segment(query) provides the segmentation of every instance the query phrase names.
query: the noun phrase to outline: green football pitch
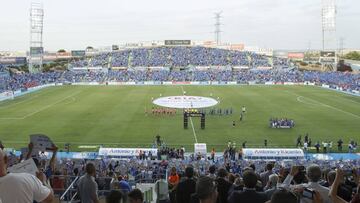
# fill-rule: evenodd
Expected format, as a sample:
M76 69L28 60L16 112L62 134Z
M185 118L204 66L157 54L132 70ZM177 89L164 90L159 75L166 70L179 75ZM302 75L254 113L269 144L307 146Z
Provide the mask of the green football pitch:
M360 97L353 96L317 87L303 86L185 86L61 86L48 88L8 101L0 102L0 139L6 147L20 148L25 146L29 141L29 135L39 133L46 134L62 149L65 143L70 143L72 151L79 151L90 150L81 147L103 145L107 147L151 147L155 137L158 133L167 145L176 147L183 145L188 151L192 151L195 140L201 143L207 143L208 149L215 147L217 151L223 150L229 140L235 141L239 147L243 141L247 141L247 147L263 147L264 140L268 139L268 147L295 147L297 135L308 133L314 145L317 141L333 141L335 150L337 141L340 137L344 142L344 149L351 139L358 141L360 134ZM233 108L233 115L221 116L206 115L206 130L200 129L200 118L192 118L193 128L189 121L189 129L183 129L183 117L180 110L176 116L157 116L150 114L146 115L144 110L153 108L151 99L161 96L174 96L182 94L182 88L186 91L187 95L220 97L220 103L214 108ZM296 126L291 129L269 129L269 121L271 117L294 119ZM241 106L246 106L246 112L243 122L239 121ZM236 126L232 126L233 120L237 121Z

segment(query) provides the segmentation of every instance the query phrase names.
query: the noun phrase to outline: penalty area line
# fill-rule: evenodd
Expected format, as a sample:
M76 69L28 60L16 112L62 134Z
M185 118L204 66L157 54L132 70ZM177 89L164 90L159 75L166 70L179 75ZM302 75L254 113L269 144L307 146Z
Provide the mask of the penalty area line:
M338 108L321 102L311 98L302 96L298 94L288 91L285 91L289 93L297 96L297 101L304 103L306 104L306 103L301 101L301 98L308 99L310 101L311 101L315 103L314 105L318 105L320 106L325 107L336 110L337 111L341 112L345 114L347 114L356 118L360 119L360 116ZM300 98L300 101L299 100Z

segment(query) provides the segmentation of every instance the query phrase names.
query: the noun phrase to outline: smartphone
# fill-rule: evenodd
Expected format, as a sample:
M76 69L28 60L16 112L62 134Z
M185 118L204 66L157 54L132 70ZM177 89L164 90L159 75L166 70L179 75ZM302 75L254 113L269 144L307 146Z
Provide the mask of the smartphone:
M308 188L304 188L304 190L302 194L303 197L310 199L314 199L315 191L312 189Z

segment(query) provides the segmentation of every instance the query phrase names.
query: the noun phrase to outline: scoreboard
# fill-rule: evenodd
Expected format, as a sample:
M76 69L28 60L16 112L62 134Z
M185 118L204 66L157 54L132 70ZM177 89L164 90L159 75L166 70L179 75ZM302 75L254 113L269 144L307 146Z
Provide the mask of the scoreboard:
M72 50L71 53L72 56L75 57L84 57L85 55L85 50Z
M165 45L172 46L187 45L191 45L191 40L165 40Z

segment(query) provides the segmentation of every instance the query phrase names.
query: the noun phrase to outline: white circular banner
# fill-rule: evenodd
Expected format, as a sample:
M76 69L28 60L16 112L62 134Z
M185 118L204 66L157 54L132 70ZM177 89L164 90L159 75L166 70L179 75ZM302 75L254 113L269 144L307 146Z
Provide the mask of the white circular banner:
M161 106L171 108L179 108L183 109L198 108L204 108L213 106L219 103L218 102L218 101L212 98L207 97L191 96L171 96L167 97L161 97L154 100L153 103L159 106Z

